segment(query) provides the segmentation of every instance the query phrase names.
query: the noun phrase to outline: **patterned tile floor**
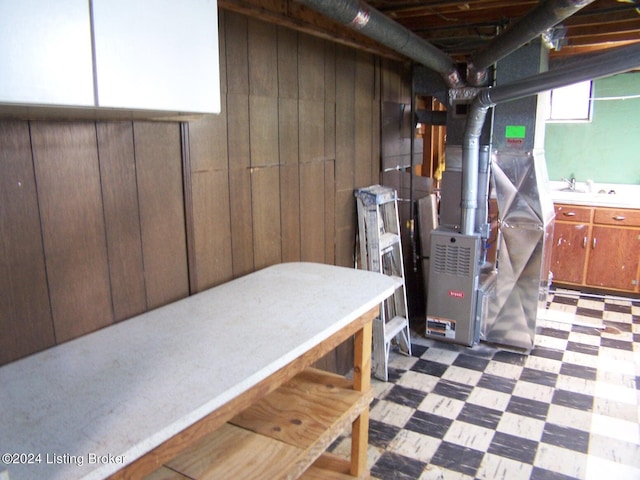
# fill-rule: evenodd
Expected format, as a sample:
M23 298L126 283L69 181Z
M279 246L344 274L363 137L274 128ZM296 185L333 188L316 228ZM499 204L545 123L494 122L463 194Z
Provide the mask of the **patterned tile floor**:
M369 460L372 477L379 479L441 479L445 480L500 479L562 479L613 480L640 479L640 300L578 296L576 292L558 289L551 294L547 309L540 312L535 347L529 356L497 349L482 343L472 349L430 340L414 333L412 358L391 353L389 382L373 380L376 396L371 406ZM346 436L338 439L332 447L334 453L349 455L350 439Z

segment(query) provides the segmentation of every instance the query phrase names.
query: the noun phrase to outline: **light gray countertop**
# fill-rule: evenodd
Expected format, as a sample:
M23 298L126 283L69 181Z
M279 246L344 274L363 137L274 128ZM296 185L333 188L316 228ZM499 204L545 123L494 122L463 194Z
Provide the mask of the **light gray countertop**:
M614 208L627 208L640 209L640 185L615 184L576 182L576 191L566 191L567 182L561 181L550 181L551 197L554 203L560 203L590 206L596 206Z
M0 464L0 472L7 468L10 480L39 479L96 479L106 477L135 460L294 360L377 305L393 292L397 282L389 277L361 270L310 263L288 263L273 266L23 359L0 367L0 454L26 454L16 463Z

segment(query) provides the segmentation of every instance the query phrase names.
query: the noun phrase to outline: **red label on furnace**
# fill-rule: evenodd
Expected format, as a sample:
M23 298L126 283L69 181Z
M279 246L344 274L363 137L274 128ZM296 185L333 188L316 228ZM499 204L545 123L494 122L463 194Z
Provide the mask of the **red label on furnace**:
M464 298L464 292L462 291L449 290L449 296L456 298Z

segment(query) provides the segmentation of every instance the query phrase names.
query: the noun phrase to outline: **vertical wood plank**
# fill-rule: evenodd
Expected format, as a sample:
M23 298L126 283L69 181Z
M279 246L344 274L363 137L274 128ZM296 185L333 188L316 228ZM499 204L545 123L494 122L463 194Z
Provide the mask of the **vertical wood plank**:
M240 276L254 271L253 238L251 187L251 177L249 168L229 168L230 205L232 246L232 255L233 273L234 277Z
M278 69L273 67L278 65L277 34L277 26L255 19L248 20L248 54L250 90L251 95L276 97L278 94Z
M146 300L138 202L135 161L133 143L133 125L129 122L121 122L105 123L97 123L97 138L106 232L112 300L115 320L119 321L143 312L146 308Z
M226 169L228 168L227 123L226 119L227 105L222 101L222 109L220 115L207 115L200 119L189 123L189 145L190 167L192 172Z
M398 63L392 60L384 59L382 61L382 101L387 101L397 103L403 103L403 90L401 72Z
M374 97L372 101L372 123L371 127L372 131L372 158L375 164L375 168L372 169L372 176L370 184L375 184L380 183L381 173L380 157L381 155L380 147L381 139L381 69L381 62L379 58L375 58L374 61Z
M140 216L145 278L148 308L154 308L187 296L189 292L183 189L180 132L179 123L169 123L135 122L134 127L135 150L140 208Z
M218 45L219 49L219 66L220 84L221 98L228 92L227 83L227 79L226 38L226 17L228 14L226 10L219 8L218 11L218 33L219 41Z
M282 241L282 262L300 261L301 255L300 232L300 196L299 167L297 163L284 165L280 166L280 198Z
M113 323L113 318L110 291L104 218L100 181L95 123L56 123L42 122L31 125L32 143L45 250L45 257L56 340L60 343Z
M249 99L248 95L242 94L229 94L227 97L227 128L228 150L228 166L230 169L239 168L246 168L250 166L250 142L248 138L249 132Z
M336 199L334 186L335 184L335 161L329 160L324 163L324 183L325 187L324 198L325 203L324 208L324 228L325 258L324 262L328 264L335 264L335 244L336 240L335 231L335 219Z
M336 120L335 116L336 110L336 55L335 51L336 45L325 41L325 71L324 75L325 79L324 106L324 155L325 159L335 159L336 155Z
M275 165L279 164L278 141L278 99L275 97L249 96L250 128L250 145L251 151L250 155L252 167Z
M280 164L285 165L299 163L299 136L298 103L297 99L279 98L278 116L279 124L278 123L279 146Z
M298 99L298 35L296 31L282 27L278 27L277 35L278 61L277 65L278 77L278 95L280 99L287 98Z
M282 261L281 242L280 195L279 175L281 169L277 166L262 168L253 168L251 173L252 205L254 240L254 254L255 268L259 269Z
M335 108L336 134L335 153L336 157L335 166L336 198L336 264L343 266L353 266L353 256L356 220L355 213L355 200L353 194L355 179L355 125L356 121L355 102L355 54L353 50L343 46L336 46L336 103Z
M201 291L224 282L233 278L231 240L228 172L229 152L227 138L227 104L223 101L221 115L206 116L189 124L189 157L191 181L191 189L192 229L187 231L193 236L190 246L193 250L189 252L191 287L192 292ZM245 100L242 104L246 113L246 95L233 95L234 100L240 98Z
M315 100L301 100L299 102L299 153L301 162L315 162L325 160L324 148L325 142L324 135L324 102Z
M250 150L249 134L250 130L249 103L248 27L247 17L226 10L225 14L227 77L227 113L229 160L229 184L231 231L233 276L237 277L254 271L253 250L253 237L251 203Z
M324 148L325 139L324 132L325 57L324 52L324 40L307 35L300 35L298 53L299 75L299 139L300 162L321 161L325 159Z
M377 159L372 158L372 130L371 126L372 110L372 104L374 89L374 78L373 59L371 55L359 51L356 55L355 84L356 88L355 95L355 107L358 118L363 120L356 122L355 129L355 187L363 187L369 185L372 175L372 169L375 168Z
M324 210L325 206L324 164L319 162L300 164L300 179L301 231L301 260L323 263L325 259L325 245L324 228L325 214Z
M336 156L336 109L335 102L324 102L324 158L327 159L335 160Z
M336 238L336 249L335 256L337 265L350 267L354 267L354 261L355 241L357 230L357 224L356 203L353 189L337 191L335 198L336 206L335 210Z
M230 212L228 174L227 170L210 170L193 173L192 178L195 256L196 262L196 272L195 283L192 287L193 291L197 292L231 280L233 276L232 261Z
M336 97L336 44L328 42L325 42L324 57L324 101L331 103L335 103Z
M248 30L246 17L230 11L225 11L224 19L225 45L225 59L227 78L227 92L249 94L249 89L248 42Z
M0 264L2 268L0 279L0 364L4 364L53 345L55 341L52 317L50 309L41 231L39 217L34 173L29 134L28 122L1 121L0 126L0 163L2 170L0 177Z
M355 147L354 143L355 131L355 56L352 50L339 45L336 49L336 172L337 190L354 190L354 161Z
M305 34L299 34L298 61L299 66L298 77L299 98L309 100L324 101L324 70L325 66L324 57L324 40Z

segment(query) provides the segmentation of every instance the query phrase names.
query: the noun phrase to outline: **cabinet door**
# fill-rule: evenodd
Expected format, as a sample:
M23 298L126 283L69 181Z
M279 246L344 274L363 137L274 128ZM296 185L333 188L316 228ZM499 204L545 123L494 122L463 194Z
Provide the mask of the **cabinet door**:
M178 112L220 112L217 6L216 0L190 0L180 2L165 0L150 3L146 0L93 0L93 20L95 45L98 106L102 107L173 111Z
M18 1L0 0L0 86L0 103L94 106L94 94L89 5L87 0L24 0Z
M556 221L554 228L554 242L552 252L552 260L551 267L554 281L582 284L584 279L584 273L587 251L587 246L589 242L590 225L578 223Z
M592 239L589 247L590 251L586 282L590 286L602 287L628 291L638 291L638 269L640 261L640 229L600 226L593 226Z

